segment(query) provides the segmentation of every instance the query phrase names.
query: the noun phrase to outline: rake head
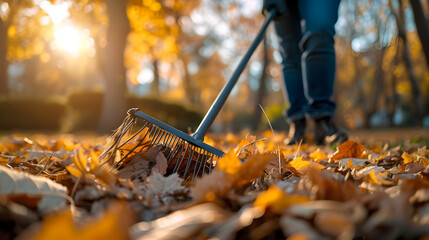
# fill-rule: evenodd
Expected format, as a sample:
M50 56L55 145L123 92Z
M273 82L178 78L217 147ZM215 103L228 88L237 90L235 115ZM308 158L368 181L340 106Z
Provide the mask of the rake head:
M196 176L201 176L205 174L210 174L216 160L224 155L223 152L206 144L202 141L180 131L142 112L136 108L128 110L128 115L121 125L109 139L106 150L101 154L100 158L104 161L109 163L117 168L121 168L131 157L138 153L149 149L155 146L160 146L162 152L167 160L168 165L167 174L172 174L177 172L181 177L187 180L194 180Z

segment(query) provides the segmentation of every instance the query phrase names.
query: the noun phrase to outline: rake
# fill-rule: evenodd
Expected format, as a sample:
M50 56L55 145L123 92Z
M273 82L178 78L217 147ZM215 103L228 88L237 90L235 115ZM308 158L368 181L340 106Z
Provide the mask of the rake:
M196 176L201 176L205 174L210 174L215 162L225 154L223 152L203 142L205 134L213 122L226 100L248 62L251 56L263 38L266 30L269 24L276 15L276 9L271 9L258 33L246 53L233 73L230 79L223 88L208 111L194 134L189 135L144 113L136 108L130 109L127 116L121 125L109 139L106 150L100 155L100 159L113 165L117 168L121 168L130 157L155 146L160 146L162 152L167 160L168 165L167 174L178 173L183 179L190 180L194 180Z

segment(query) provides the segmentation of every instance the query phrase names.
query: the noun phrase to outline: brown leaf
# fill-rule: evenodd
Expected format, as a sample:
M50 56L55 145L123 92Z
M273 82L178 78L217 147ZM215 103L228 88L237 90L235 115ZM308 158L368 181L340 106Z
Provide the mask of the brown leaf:
M337 239L352 239L354 235L354 231L355 231L353 222L350 220L349 216L345 215L345 213L336 211L330 212L321 212L316 215L314 221L315 225L321 232Z
M158 145L147 150L134 155L132 159L125 163L119 171L117 176L120 178L132 180L135 184L144 183L147 177L151 175L153 172L157 172L161 174L165 174L167 169L167 161L162 152L161 153L162 146Z
M0 194L6 194L4 195L15 194L25 194L37 196L42 198L38 205L38 209L43 213L47 213L56 209L64 207L66 203L66 199L62 196L65 195L67 191L65 187L52 181L49 179L28 174L29 173L14 171L0 165Z
M36 209L37 208L39 203L42 198L41 196L35 196L24 193L22 194L11 194L7 195L7 199L10 201L17 203L32 209Z
M348 140L340 145L339 147L338 145L338 150L330 157L331 161L333 161L344 158L362 158L365 147L362 145L352 140Z
M214 204L207 203L205 204L201 204L184 210L178 211L159 219L149 222L141 222L136 224L131 227L130 232L132 239L137 239L141 240L150 239L166 240L171 239L191 239L197 236L202 236L202 230L207 227L216 223L224 222L230 215L230 213L219 207Z

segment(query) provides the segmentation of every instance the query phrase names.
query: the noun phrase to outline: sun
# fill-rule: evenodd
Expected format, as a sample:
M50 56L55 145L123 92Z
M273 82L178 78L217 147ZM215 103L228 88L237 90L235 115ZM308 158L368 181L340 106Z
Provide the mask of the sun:
M75 56L79 55L80 51L82 50L82 46L84 41L84 37L81 31L77 28L71 25L67 25L61 27L57 29L54 33L55 42L59 49L60 49L66 52Z

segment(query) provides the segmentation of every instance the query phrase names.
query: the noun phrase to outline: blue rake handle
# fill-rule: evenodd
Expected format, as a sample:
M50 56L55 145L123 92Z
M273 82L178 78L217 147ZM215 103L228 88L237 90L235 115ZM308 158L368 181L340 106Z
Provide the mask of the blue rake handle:
M236 83L247 64L250 58L259 44L262 40L264 36L266 30L273 19L277 13L276 9L272 8L266 18L261 28L246 53L233 73L230 79L221 91L212 105L206 114L196 131L192 136L195 139L199 141L203 141L206 133L208 129L211 125L226 101L226 100Z

